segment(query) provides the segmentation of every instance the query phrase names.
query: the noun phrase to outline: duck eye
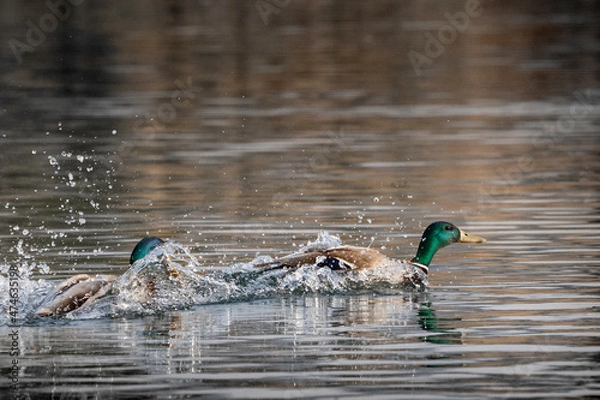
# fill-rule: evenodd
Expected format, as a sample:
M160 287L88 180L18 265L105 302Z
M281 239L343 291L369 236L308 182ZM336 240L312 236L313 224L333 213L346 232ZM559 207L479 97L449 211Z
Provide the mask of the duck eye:
M445 228L445 230L450 231L452 230L452 226L448 225L446 225Z

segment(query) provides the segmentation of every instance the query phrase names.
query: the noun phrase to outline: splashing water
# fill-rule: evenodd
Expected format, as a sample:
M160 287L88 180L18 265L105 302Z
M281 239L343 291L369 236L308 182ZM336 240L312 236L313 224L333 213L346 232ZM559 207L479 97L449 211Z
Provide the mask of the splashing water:
M422 289L427 286L426 276L418 269L404 263L373 269L341 273L313 265L305 265L295 269L256 269L255 265L270 261L271 257L261 256L249 263L238 263L226 268L202 266L186 247L170 242L152 251L146 258L136 262L122 275L115 280L111 289L108 293L91 304L65 315L66 319L86 319L144 315L189 308L204 304L249 300L287 294L368 292L383 293L396 293L408 290ZM36 264L23 263L19 267L23 272L19 278L19 324L39 320L34 313L46 295L59 283L42 279L30 281L29 277ZM307 243L300 251L322 249L341 245L341 239L321 231L316 241ZM10 314L8 290L0 290L0 325L15 323ZM9 266L3 263L0 267L0 288L9 288Z

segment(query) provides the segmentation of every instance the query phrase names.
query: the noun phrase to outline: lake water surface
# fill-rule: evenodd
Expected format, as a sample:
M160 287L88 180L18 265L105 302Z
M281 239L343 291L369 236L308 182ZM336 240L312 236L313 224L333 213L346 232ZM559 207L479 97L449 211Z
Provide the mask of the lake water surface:
M101 399L124 398L375 398L379 399L600 398L600 13L595 1L514 3L484 2L474 11L463 1L423 2L170 1L153 4L141 1L68 4L55 13L43 3L1 5L0 252L0 390L2 398ZM123 274L134 243L148 233L168 239L186 267L211 270L220 277L203 287L207 292L177 291L154 307L130 309L121 300L63 318L32 318L30 312L41 297L62 279L78 273ZM433 260L427 288L395 284L392 272L374 283L308 268L291 277L245 278L249 263L294 252L317 238L372 247L398 259L413 257L423 229L435 220L446 220L489 241L479 246L454 245L441 250ZM18 282L17 310L11 313L11 282Z

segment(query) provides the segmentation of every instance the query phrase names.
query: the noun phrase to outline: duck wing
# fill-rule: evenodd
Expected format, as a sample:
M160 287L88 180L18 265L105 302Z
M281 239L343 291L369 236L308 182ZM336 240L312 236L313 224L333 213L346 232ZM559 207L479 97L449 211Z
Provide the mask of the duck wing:
M389 264L389 259L378 251L373 249L363 247L351 246L341 246L332 248L320 250L313 250L301 253L296 253L267 262L256 265L255 268L261 268L265 271L284 268L297 268L303 265L308 265L315 264L320 267L328 267L333 270L340 271L344 271L373 268L385 264Z
M78 274L60 283L42 302L35 312L39 316L62 315L84 306L90 303L97 298L105 294L110 288L117 275L100 275L92 276L85 274Z
M261 263L254 266L256 268L265 271L276 269L293 268L297 268L304 265L316 264L317 258L323 255L323 251L309 251L311 252L296 253L269 261L270 262Z
M324 256L338 260L342 262L353 270L374 268L380 266L389 264L391 260L375 249L355 246L340 246L334 248L328 249L323 252Z

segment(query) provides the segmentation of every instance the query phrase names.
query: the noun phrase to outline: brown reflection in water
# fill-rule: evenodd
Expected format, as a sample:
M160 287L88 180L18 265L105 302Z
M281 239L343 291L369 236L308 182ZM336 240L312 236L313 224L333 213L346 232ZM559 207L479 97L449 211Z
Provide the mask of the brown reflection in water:
M378 210L375 231L405 218L396 208L411 208L409 221L471 212L470 218L500 219L507 214L495 213L500 201L517 199L549 187L538 177L551 170L562 145L576 146L580 129L572 130L559 145L532 148L529 132L515 136L513 143L497 142L519 129L536 129L557 114L531 110L525 100L568 98L577 90L597 86L598 9L592 2L558 3L481 2L482 15L470 18L468 27L417 75L407 53L426 52L427 34L437 35L450 16L464 11L466 2L408 2L372 1L291 2L265 22L253 2L223 1L172 1L153 4L139 0L128 2L82 2L18 64L9 48L4 48L2 74L9 143L3 143L0 172L9 182L0 188L3 198L35 199L31 219L45 219L48 226L64 226L65 215L55 211L67 198L92 199L111 208L95 215L103 224L98 228L90 217L86 229L114 233L114 220L123 221L132 237L159 225L167 235L179 228L171 222L185 214L198 221L209 210L227 220L270 224L305 217L311 230L323 224L357 224L355 213L384 206L394 211ZM57 185L47 159L64 151L103 157L97 170L85 177L103 191ZM37 22L50 11L42 4L2 4L2 37L26 40L27 20ZM596 166L586 149L577 148L559 160L572 178L582 151L587 165ZM502 174L522 155L531 159L514 184ZM111 168L111 156L119 166L111 175L99 172ZM479 209L480 199L491 193L491 200ZM27 216L10 216L14 225ZM593 138L588 147L598 147Z
M433 57L422 78L417 76L408 56L410 50L426 55L427 33L439 39L441 28L449 24L447 15L457 15L465 10L465 1L437 2L338 1L310 3L291 2L265 25L253 2L223 1L172 1L153 4L137 0L126 3L85 3L77 7L33 52L23 53L23 62L9 79L11 83L27 81L26 71L40 67L67 66L75 73L95 68L108 76L79 76L81 82L71 88L76 95L82 87L103 86L116 80L118 86L108 86L121 92L170 90L175 80L192 76L208 97L248 97L270 106L283 103L335 107L355 104L408 103L441 99L452 101L511 96L542 98L558 91L569 93L597 80L597 62L586 45L575 49L570 44L597 42L597 28L591 24L598 12L590 2L539 8L540 3L482 2L477 17L472 17L438 57ZM34 21L49 12L43 5L10 6L12 24L4 28L6 36L25 41L27 17ZM52 79L52 74L45 74L43 79ZM553 84L559 78L561 86Z

